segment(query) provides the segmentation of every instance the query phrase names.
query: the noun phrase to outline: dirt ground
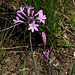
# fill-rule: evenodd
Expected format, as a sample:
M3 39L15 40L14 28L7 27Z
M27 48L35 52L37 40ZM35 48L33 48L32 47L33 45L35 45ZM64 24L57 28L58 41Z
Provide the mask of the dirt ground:
M0 70L4 69L3 68L3 67L7 61L9 61L7 65L2 73L2 75L21 75L23 74L23 66L21 66L19 70L15 73L13 74L14 70L18 68L18 66L22 65L24 61L24 60L26 56L26 66L25 71L26 69L26 75L36 75L35 72L35 71L32 58L31 55L30 49L28 48L23 48L22 50L22 48L18 51L9 51L6 55L2 62L0 64ZM45 63L46 61L46 75L51 75L51 69L53 69L53 75L69 75L72 68L73 64L75 61L74 53L75 51L75 46L74 47L66 48L61 48L62 51L64 51L63 57L64 55L65 59L60 55L58 50L56 50L56 57L54 53L55 52L50 51L50 56L49 54L50 59L54 57L55 57L55 60L51 62L51 61L48 61L52 63L48 64L48 62L46 59ZM34 54L33 52L36 62L37 68L39 75L43 75L43 53L42 55L43 50L42 46L38 46L36 49L34 46L33 51L34 49ZM69 42L75 45L75 39L74 36L70 35ZM74 73L75 75L75 70Z
M75 61L74 53L75 51L75 36L69 33L67 35L66 33L67 40L68 42L74 45L74 46L66 48L62 47L59 49L63 52L62 56L61 53L57 50L55 50L56 54L55 55L54 51L49 49L50 51L49 60L46 60L45 59L46 65L46 75L51 75L51 71L52 73L52 75L70 75L70 72L72 68L73 64ZM29 47L25 48L21 48L17 50L19 51L14 51L12 50L8 51L6 55L0 64L0 71L1 71L3 70L2 75L23 75L23 69L24 71L23 67L23 63L26 56L26 66L25 71L26 69L26 75L36 75L35 72L34 66L31 54L30 48L28 44L29 43L25 44ZM43 52L42 54L43 50L43 45L39 43L38 45L37 43L37 48L34 44L33 47L34 52L33 52L36 62L38 73L39 75L43 75ZM6 0L0 0L0 13L4 13L4 11L5 13L8 6L9 11L13 11L16 10L16 7L12 5L13 4L8 1L9 0L4 1ZM20 6L21 5L20 1L18 2L16 1L17 6ZM16 69L20 66L19 70L15 73L14 70L15 72L15 68ZM5 69L3 69L6 62L8 61L7 65L6 63L7 67L6 65ZM5 17L5 15L1 16L3 15L0 14L0 17ZM53 59L55 59L51 62L50 60ZM75 31L72 32L75 34ZM74 75L75 75L75 71L74 70ZM18 43L14 44L17 45L17 44Z

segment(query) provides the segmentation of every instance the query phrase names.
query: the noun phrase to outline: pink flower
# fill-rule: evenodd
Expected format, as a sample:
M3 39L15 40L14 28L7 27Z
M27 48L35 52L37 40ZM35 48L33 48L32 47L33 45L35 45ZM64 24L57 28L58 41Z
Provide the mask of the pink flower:
M46 45L46 35L43 31L42 33L42 38L45 45Z
M33 22L34 20L34 15L33 17L34 11L32 11L31 16L29 18L29 23Z
M25 21L19 20L19 17L16 17L16 19L17 20L13 19L14 23L15 24L19 22L23 23Z
M43 50L43 53L48 60L49 54L49 49L47 53L46 51L44 52Z
M40 25L34 23L36 22L34 20L33 22L29 24L29 26L28 30L32 30L30 31L34 32L34 30L38 31L38 28L36 28Z
M39 15L40 16L35 19L40 20L40 22L44 23L45 24L46 15L43 15L43 11L41 10L36 14L35 15L35 16Z
M34 9L35 8L31 6L27 7L29 6L25 6L27 10L28 14L29 17L30 15L30 9Z
M40 9L36 15L35 13L35 16L39 15L44 12L41 10Z
M33 10L32 13L32 17L34 13L34 12Z
M24 8L20 7L20 10L17 11L17 13L22 13L24 16L27 15L23 12L25 7Z

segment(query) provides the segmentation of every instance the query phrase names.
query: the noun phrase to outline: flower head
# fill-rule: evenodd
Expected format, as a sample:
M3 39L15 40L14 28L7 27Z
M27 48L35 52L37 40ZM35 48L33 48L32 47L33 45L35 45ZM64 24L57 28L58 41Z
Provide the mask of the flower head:
M25 6L27 10L28 14L29 17L30 15L30 9L34 9L35 8L31 6L27 7L29 6Z
M42 33L42 38L45 45L46 45L46 35L43 31Z
M38 28L36 28L40 25L34 23L36 22L34 20L33 22L29 24L29 26L28 30L32 30L30 31L34 32L34 30L38 31Z
M35 14L35 16L40 15L41 15L42 12L43 14L43 10L39 10L37 14Z
M49 49L47 53L46 51L44 52L43 50L43 53L48 60L49 54Z
M46 15L43 15L43 11L41 10L36 14L35 15L35 16L39 15L40 16L36 18L36 19L45 24Z
M22 13L25 17L26 14L23 12L25 7L23 8L24 7L20 7L20 10L17 11L17 13Z
M29 26L28 30L32 30L30 31L34 32L34 30L39 31L37 27L39 26L38 23L42 23L41 22L45 24L46 15L43 15L43 10L39 10L37 14L34 14L34 10L30 10L35 8L34 7L30 6L29 7L25 5L24 7L20 7L20 10L17 11L17 15L16 19L13 19L14 23L15 24L19 22L21 23L25 23L25 21L28 21L26 23L30 24L29 25ZM24 11L25 9L27 12L26 14ZM38 17L35 16L39 15L38 16ZM21 19L21 20L20 21L20 19ZM46 42L45 43L46 45Z
M25 21L19 20L19 17L16 17L16 19L17 20L13 19L14 23L15 24L19 22L23 23Z

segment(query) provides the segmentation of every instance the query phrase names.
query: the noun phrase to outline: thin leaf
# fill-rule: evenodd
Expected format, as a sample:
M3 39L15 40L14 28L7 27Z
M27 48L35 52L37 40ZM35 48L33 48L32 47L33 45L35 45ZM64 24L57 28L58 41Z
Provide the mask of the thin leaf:
M73 71L75 70L75 64L74 62L72 69L70 73L70 75L73 75Z
M23 69L27 68L26 67L26 57L24 61L24 65ZM23 71L23 75L26 75L26 73L24 69Z
M75 31L75 15L73 11L71 9L71 15L74 23L73 28Z

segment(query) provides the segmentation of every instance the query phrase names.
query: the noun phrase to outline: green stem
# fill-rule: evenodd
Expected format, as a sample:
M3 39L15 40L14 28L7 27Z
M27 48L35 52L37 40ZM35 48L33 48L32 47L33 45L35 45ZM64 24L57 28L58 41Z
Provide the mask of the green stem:
M43 65L44 75L46 75L45 70L45 56L43 54ZM44 52L46 47L44 44Z
M30 33L30 43L31 53L33 60L35 70L36 74L37 75L38 75L37 69L35 61L33 54L32 44L31 37L31 31Z

